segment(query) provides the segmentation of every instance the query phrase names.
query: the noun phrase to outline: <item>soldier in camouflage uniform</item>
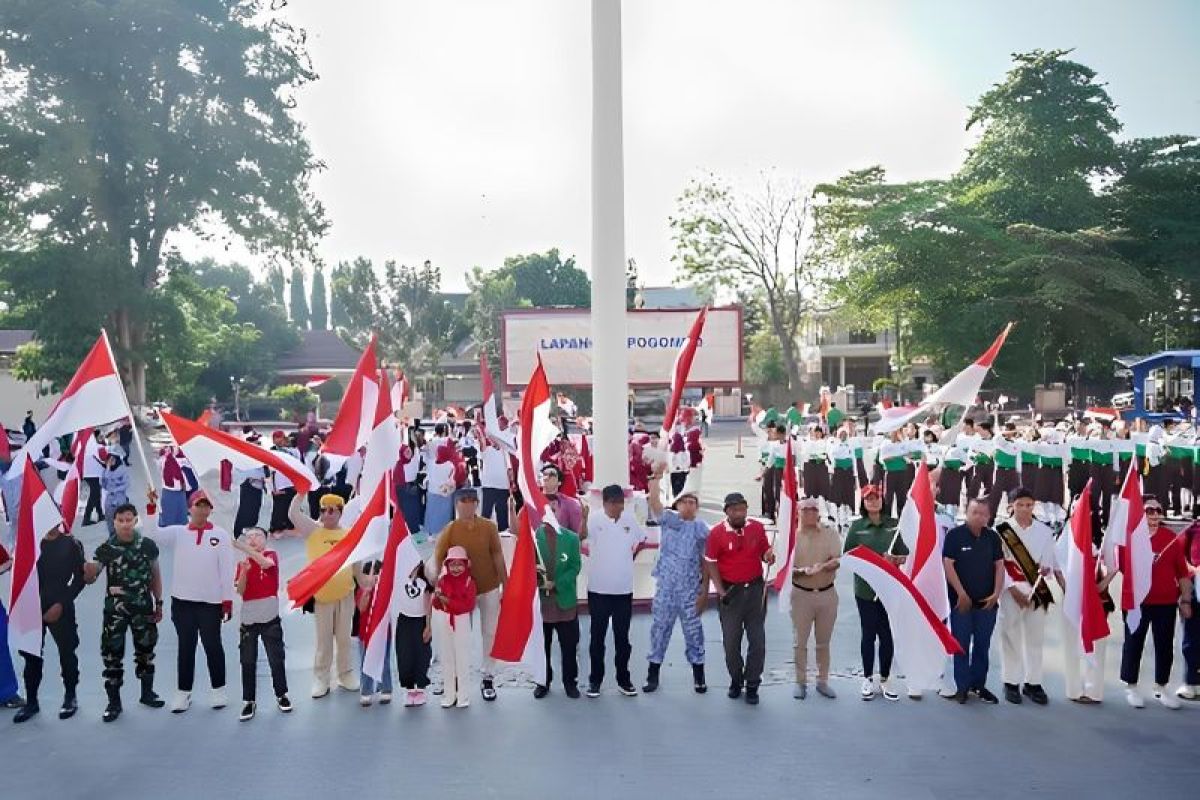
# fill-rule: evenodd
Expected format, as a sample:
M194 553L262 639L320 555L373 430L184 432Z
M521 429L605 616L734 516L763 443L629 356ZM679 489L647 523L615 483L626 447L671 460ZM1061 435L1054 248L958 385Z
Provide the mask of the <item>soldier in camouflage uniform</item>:
M110 702L103 715L105 722L115 720L122 711L120 692L123 680L126 630L132 634L136 674L141 683L141 704L160 709L165 703L153 690L154 670L154 649L158 639L157 624L161 621L163 606L161 577L157 560L160 551L154 541L141 535L136 529L137 513L133 505L125 504L115 508L112 518L115 528L114 535L97 547L95 554L96 570L103 569L108 573L102 624L101 649L105 687Z

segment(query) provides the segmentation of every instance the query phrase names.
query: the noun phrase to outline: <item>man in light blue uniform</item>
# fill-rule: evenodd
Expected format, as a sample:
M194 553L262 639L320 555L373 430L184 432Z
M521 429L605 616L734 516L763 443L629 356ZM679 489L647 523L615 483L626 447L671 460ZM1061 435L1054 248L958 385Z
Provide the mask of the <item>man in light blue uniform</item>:
M657 689L661 667L676 619L680 620L686 644L686 656L693 670L695 692L703 694L706 690L704 667L704 638L700 616L707 599L707 583L703 578L703 555L709 531L708 525L697 517L699 502L695 493L686 489L675 499L675 509L662 509L658 496L650 497L651 508L660 515L660 538L658 558L653 574L656 579L656 591L652 607L651 643L647 679L642 691L649 693Z

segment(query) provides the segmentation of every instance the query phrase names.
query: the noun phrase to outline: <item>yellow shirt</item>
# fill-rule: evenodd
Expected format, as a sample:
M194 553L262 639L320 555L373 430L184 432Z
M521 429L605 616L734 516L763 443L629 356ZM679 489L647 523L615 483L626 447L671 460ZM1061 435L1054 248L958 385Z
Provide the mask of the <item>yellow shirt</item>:
M352 593L354 588L353 576L350 567L344 567L328 580L314 595L316 602L331 603L339 601ZM310 563L328 552L346 536L346 529L319 527L306 538L306 555Z

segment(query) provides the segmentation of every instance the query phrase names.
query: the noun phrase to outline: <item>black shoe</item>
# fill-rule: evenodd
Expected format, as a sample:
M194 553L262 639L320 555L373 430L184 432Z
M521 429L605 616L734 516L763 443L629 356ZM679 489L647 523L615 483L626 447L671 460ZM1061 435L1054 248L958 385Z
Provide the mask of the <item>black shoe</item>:
M965 690L960 690L952 698L960 704L964 704L968 702L969 693Z
M541 699L546 697L549 693L549 688L547 685L539 684L535 686L533 694L535 699Z
M705 679L705 671L703 663L692 665L694 685L694 691L699 694L703 694L707 692L707 687Z
M13 718L13 722L19 724L27 721L39 713L40 709L39 703L36 700L32 701L27 701L17 712Z
M600 686L596 684L589 684L588 688L586 692L587 697L592 698L598 698L600 695Z
M1029 697L1035 704L1042 705L1048 704L1048 697L1041 685L1025 684L1022 689L1022 694Z
M999 703L999 699L985 687L980 687L974 691L980 700L988 704L994 705Z
M623 684L618 684L618 690L623 696L630 697L637 696L638 690L630 683Z
M106 686L105 689L109 701L103 713L102 718L103 722L111 722L116 720L121 714L123 710L120 695L120 686Z
M734 683L730 685L727 695L730 699L737 699L741 696L742 690L742 685L739 683Z
M481 694L484 700L490 702L496 700L497 694L491 678L484 678L481 683Z
M247 721L253 718L256 712L256 701L244 701L239 718L240 721Z
M60 720L65 720L74 716L78 710L77 699L73 691L64 695L64 699L58 715Z
M757 687L747 687L745 694L745 702L750 705L757 705L759 702L759 696Z
M165 705L165 701L161 699L153 689L153 675L146 675L141 678L141 693L139 699L139 703L151 708L161 708Z
M19 709L25 705L24 699L19 695L14 695L14 696L0 704L0 707L7 709Z
M1022 700L1020 688L1015 684L1005 683L1003 687L1005 699L1009 702L1015 704L1021 704Z
M290 713L293 709L292 703L286 694L276 697L277 705L280 711L284 713Z
M565 694L572 699L579 699L581 695L580 691L577 685L572 684L564 687Z
M661 664L650 662L648 667L648 671L646 681L642 688L643 692L648 693L652 693L657 690L659 683L659 673L661 668Z

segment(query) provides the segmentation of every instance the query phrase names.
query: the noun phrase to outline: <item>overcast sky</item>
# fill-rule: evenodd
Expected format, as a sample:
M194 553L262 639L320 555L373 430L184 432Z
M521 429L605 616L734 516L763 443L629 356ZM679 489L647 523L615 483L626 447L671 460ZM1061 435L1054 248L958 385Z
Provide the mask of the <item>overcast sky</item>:
M626 202L627 247L648 285L670 284L675 274L668 218L688 178L711 171L751 185L766 169L812 184L870 164L883 164L897 180L947 176L960 162L970 135L963 130L969 104L1004 74L1013 51L1075 47L1074 58L1098 71L1118 106L1125 137L1200 132L1200 3L1189 0L1021 0L991 1L877 0L626 0L624 6ZM291 0L286 13L308 32L309 49L320 79L301 93L298 110L327 169L314 184L333 224L320 253L329 264L359 255L413 264L429 258L442 267L445 290L461 290L471 266L496 267L509 255L558 247L587 270L590 242L590 6L588 0Z

